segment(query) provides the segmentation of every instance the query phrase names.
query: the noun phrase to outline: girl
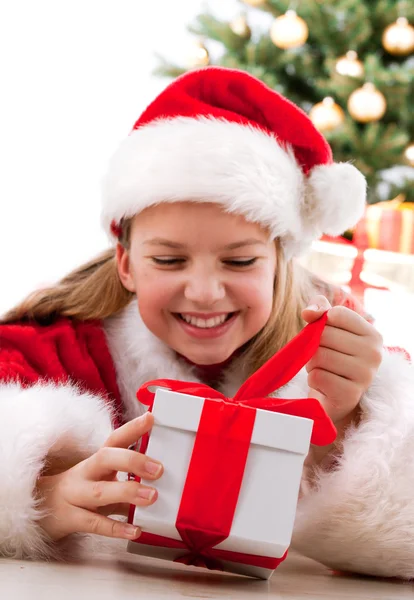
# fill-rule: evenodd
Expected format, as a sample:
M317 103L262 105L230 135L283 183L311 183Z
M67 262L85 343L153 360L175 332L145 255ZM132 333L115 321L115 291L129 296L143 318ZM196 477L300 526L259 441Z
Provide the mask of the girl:
M381 338L348 297L339 299L334 291L299 270L294 258L323 233L335 235L354 225L365 208L365 180L350 164L333 164L329 146L302 111L246 73L211 67L179 77L146 109L110 163L103 194L103 223L117 245L66 277L53 288L38 291L4 317L0 330L0 554L9 557L63 557L80 532L132 539L141 532L109 515L125 515L130 503L144 505L158 501L153 488L118 480L117 472L130 472L156 480L164 469L155 457L143 457L128 448L152 426L152 415L144 414L135 392L147 380L166 378L207 382L231 397L246 378L304 327L329 308L328 321L319 350L303 371L279 393L285 399L317 394L338 429L338 440L321 454L311 453L307 460L292 543L300 552L333 568L377 575L414 577L414 505L410 499L414 484L414 372L405 356L383 350Z

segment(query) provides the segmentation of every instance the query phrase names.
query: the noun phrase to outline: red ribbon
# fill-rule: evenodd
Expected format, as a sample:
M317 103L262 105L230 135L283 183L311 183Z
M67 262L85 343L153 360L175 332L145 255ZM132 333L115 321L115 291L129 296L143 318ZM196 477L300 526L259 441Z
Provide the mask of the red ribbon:
M226 560L273 569L285 558L287 553L281 558L272 558L220 550L213 547L229 537L240 491L256 415L256 408L312 419L314 423L311 440L312 444L323 445L332 443L336 436L336 429L318 400L311 398L291 400L266 397L290 381L310 359L319 347L320 338L327 320L327 312L319 320L307 326L288 344L267 362L241 386L234 398L228 398L206 385L166 379L150 381L141 387L137 394L138 399L152 410L155 394L149 388L158 387L205 398L176 522L176 527L181 537L180 541L144 532L136 541L145 544L187 550L186 554L175 560L185 564L202 565L208 568L220 568L220 560ZM148 441L148 435L141 444L140 452L146 453ZM135 507L131 505L130 516L131 523Z

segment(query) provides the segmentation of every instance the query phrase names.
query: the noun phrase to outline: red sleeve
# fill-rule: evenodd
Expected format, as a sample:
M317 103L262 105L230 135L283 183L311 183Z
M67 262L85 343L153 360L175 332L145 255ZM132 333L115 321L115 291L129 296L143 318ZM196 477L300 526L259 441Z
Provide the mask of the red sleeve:
M116 379L115 368L108 348L103 330L99 321L74 322L69 319L60 319L51 325L43 326L33 323L19 323L0 326L0 382L17 381L24 387L30 386L39 382L70 383L76 384L82 389L108 398L118 414L122 413L120 395Z
M59 360L56 345L47 343L48 328L41 328L35 325L17 324L0 326L0 378L1 382L16 381L25 387L35 384L41 381L50 381L66 383L68 379L68 374Z

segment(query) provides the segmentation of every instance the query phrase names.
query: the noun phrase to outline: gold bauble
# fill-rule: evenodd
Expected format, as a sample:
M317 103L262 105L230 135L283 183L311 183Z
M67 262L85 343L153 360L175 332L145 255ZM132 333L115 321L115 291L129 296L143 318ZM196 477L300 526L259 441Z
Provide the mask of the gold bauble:
M387 109L386 100L383 94L371 83L366 83L361 87L354 91L349 97L347 106L352 117L358 122L367 123L381 119Z
M305 21L301 18L297 16L296 12L292 10L288 10L285 14L275 19L271 27L270 36L273 43L278 47L284 49L296 48L302 46L307 40L309 33L308 27Z
M251 6L256 7L260 6L265 4L266 0L243 0L244 2L245 3Z
M407 162L409 165L414 167L414 143L412 143L408 146L407 146L404 152L404 157Z
M309 114L310 119L318 130L322 132L332 131L338 127L344 122L345 114L341 107L330 97L326 97L323 101L313 106Z
M382 37L382 43L387 52L393 55L402 56L407 55L414 51L414 28L405 17L399 17L396 22L388 26L385 30Z
M358 56L356 52L351 50L346 53L346 55L339 58L336 63L336 70L340 75L358 78L362 77L364 73L364 66L362 62L358 60Z
M237 35L244 39L250 39L251 35L251 30L249 26L245 15L240 15L234 19L229 25L231 30Z
M189 67L196 68L203 67L209 65L210 57L207 49L202 41L195 42L189 58Z

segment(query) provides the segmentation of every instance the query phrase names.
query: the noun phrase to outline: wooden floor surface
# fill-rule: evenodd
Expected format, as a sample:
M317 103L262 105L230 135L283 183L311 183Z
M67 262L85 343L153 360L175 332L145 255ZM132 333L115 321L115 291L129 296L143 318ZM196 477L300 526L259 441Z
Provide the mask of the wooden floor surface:
M198 569L132 555L125 552L123 542L109 541L102 544L85 559L61 564L0 559L0 599L12 600L124 600L143 598L150 600L187 598L206 599L224 598L240 600L262 598L301 600L337 600L348 599L381 600L414 599L414 584L391 580L384 580L336 574L315 562L297 555L292 552L268 582Z

